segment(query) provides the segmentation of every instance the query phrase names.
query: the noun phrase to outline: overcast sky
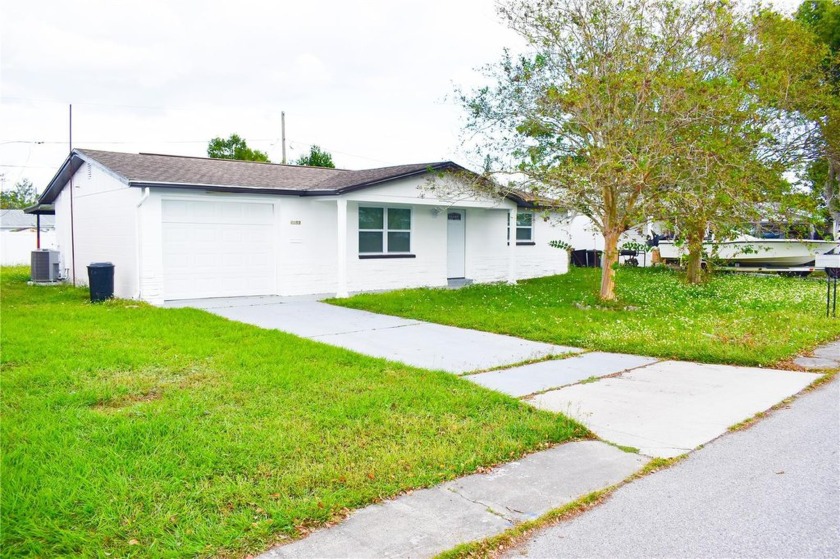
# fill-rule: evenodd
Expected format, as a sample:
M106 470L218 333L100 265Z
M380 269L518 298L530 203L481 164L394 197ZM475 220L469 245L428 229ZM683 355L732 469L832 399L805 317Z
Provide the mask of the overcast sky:
M293 161L315 143L332 153L338 167L357 169L397 164L450 160L471 163L459 149L460 110L448 97L455 84L470 87L481 82L475 68L498 59L503 48L521 49L519 39L499 23L492 0L325 0L303 3L296 1L122 0L0 0L0 170L7 188L26 176L42 191L68 152L68 104L73 103L73 146L96 149L204 156L209 138L239 133L251 146L267 152L273 162L281 161L281 110L286 112L287 157ZM798 4L798 0L778 0L773 3L785 9Z

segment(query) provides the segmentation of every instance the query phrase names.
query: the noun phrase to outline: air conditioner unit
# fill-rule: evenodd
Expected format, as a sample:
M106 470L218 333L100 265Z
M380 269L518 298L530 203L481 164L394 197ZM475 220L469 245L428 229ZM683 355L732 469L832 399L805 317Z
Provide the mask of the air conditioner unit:
M33 282L56 282L60 280L60 265L59 252L54 250L46 249L40 249L31 252L31 277Z

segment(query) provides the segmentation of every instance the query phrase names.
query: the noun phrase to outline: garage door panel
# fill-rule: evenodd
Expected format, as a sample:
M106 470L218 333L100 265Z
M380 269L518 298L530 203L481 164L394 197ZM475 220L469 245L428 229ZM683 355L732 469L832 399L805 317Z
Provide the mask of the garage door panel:
M256 222L265 223L273 221L273 207L266 204L255 205L257 204L251 204L249 205L245 205L244 210L244 217L250 222Z
M163 201L163 234L164 290L166 299L255 295L272 294L276 292L275 273L274 209L272 204L221 202Z
M180 219L189 220L184 218L189 215L189 202L183 201L164 201L162 209L162 215L164 222L172 222Z

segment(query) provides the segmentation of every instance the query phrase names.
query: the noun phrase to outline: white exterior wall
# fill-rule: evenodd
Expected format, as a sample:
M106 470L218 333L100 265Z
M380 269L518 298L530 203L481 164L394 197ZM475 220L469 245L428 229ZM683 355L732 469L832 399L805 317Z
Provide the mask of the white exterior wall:
M569 262L569 256L567 250L551 247L549 242L555 240L562 240L566 235L566 229L561 222L555 219L547 219L538 211L534 211L532 239L535 245L517 245L517 279L524 279L554 275L564 274L568 272ZM519 211L528 211L523 209Z
M508 217L507 212L475 209L467 212L467 277L477 282L507 281L508 251L507 231ZM515 280L526 279L567 273L569 264L568 253L564 250L551 247L548 243L553 240L559 240L567 236L567 231L558 220L545 220L540 212L519 207L517 213L533 213L532 244L518 244L515 249Z
M26 229L19 231L12 231L6 230L0 231L0 265L5 266L31 264L31 252L37 248L37 231L34 229ZM41 234L41 249L55 249L57 245L56 232L52 228L46 230L42 229Z
M138 240L137 244L138 266L137 274L138 278L138 291L136 296L151 303L160 304L164 301L163 288L163 225L162 200L164 196L159 190L144 189L136 206L137 219L136 226Z
M134 298L137 292L136 269L136 204L140 198L140 189L132 188L97 166L85 162L73 177L73 224L75 243L75 277L77 285L88 285L87 265L93 262L112 262L115 266L114 289L116 298ZM68 183L55 201L57 246L61 254L61 268L71 282L74 276L71 269L73 258L70 225L70 186Z
M576 250L604 250L604 238L589 218L585 216L576 216L569 221L568 229L568 238L564 239L567 242Z
M278 295L334 294L337 289L337 209L335 200L317 201L306 198L284 196L278 198L279 210L274 214L279 216L278 263Z

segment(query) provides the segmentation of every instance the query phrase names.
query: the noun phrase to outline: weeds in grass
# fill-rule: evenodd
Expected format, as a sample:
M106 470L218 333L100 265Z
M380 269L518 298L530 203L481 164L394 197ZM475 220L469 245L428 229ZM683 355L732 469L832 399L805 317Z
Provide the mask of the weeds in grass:
M475 284L456 291L440 289L417 289L356 296L331 302L338 305L510 335L538 341L590 349L702 362L765 366L775 364L840 336L840 321L824 317L824 285L820 282L796 278L718 274L702 285L687 285L678 273L667 269L636 269L624 267L618 270L617 293L620 301L609 304L600 303L597 298L599 270L574 267L565 275L522 281L516 285L496 284Z

